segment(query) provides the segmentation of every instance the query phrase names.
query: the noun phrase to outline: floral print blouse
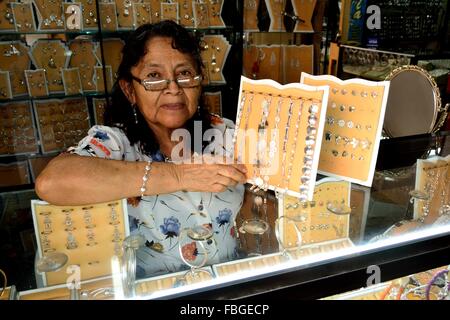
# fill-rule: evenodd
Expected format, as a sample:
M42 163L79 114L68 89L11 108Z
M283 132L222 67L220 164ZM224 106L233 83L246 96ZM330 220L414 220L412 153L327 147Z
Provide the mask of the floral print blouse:
M234 224L235 219L242 205L244 192L244 186L239 184L221 193L180 191L169 194L164 194L143 197L137 206L128 205L128 213L130 217L130 232L141 234L146 238L145 246L138 250L137 257L137 277L146 277L178 271L190 268L180 257L180 250L185 260L191 265L196 266L203 262L207 253L207 265L228 261L237 257L237 247ZM89 130L88 135L79 142L78 146L69 148L69 152L84 156L88 156L127 161L146 161L150 158L139 151L138 145L131 146L128 139L122 130L114 127L96 125ZM189 238L183 230L199 226L207 227L213 232L213 236L209 239L200 243ZM219 130L225 135L231 134L226 130L235 129L232 121L216 116L212 116L212 127ZM164 161L162 154L158 152L152 156L153 161ZM229 157L233 150L222 149ZM158 183L150 178L148 183Z

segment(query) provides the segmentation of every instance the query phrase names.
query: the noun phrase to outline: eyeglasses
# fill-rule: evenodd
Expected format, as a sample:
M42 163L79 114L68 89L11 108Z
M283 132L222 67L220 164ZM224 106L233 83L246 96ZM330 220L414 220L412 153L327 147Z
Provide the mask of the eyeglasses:
M141 84L148 91L158 91L166 89L172 81L176 82L179 87L184 88L190 88L199 86L202 80L201 74L196 76L186 76L177 78L172 80L172 79L153 80L149 79L140 79L134 76L131 77Z

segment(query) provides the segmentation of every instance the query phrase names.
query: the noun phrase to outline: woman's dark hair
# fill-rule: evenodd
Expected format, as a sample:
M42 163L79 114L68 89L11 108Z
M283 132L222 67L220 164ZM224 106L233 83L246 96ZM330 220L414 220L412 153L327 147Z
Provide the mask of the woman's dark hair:
M186 29L174 22L169 20L165 20L158 23L152 24L144 24L131 33L122 50L122 60L118 70L118 76L112 90L112 100L105 110L104 119L105 125L117 127L123 130L129 140L131 145L138 143L141 151L150 156L160 149L156 138L153 132L148 125L138 108L135 108L137 115L138 123L136 123L132 105L122 91L119 85L119 80L132 81L131 68L137 65L140 61L147 53L147 45L149 41L155 37L164 37L171 38L173 48L192 57L196 65L197 71L200 74L203 65L200 52L199 39L193 34ZM210 114L206 111L200 94L199 109L192 118L187 121L185 128L190 132L191 136L192 146L194 145L194 121L202 121L202 133L211 127ZM200 152L203 150L194 150Z

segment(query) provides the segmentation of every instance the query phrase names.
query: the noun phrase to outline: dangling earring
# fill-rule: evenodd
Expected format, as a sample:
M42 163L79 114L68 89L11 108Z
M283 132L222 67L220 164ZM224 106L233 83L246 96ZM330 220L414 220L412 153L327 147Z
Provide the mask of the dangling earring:
M138 119L136 109L137 106L135 104L133 105L132 106L133 112L135 120L135 124L138 124Z
M197 115L200 116L201 116L200 108L200 104L197 108Z

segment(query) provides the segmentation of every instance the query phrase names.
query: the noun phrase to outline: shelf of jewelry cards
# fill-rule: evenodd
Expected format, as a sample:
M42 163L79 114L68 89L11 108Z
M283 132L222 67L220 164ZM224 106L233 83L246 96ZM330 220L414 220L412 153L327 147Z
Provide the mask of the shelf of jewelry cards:
M214 265L212 267L217 278L244 272L248 273L257 270L262 273L268 271L273 271L274 267L293 260L300 260L307 257L312 257L315 255L324 254L353 247L354 245L350 239L339 239L316 244L305 245L300 247L284 248L285 249L280 248L280 252L272 254L258 256Z
M38 145L37 134L33 119L32 110L31 105L29 101L23 101L19 102L0 103L0 157L21 154L33 154L39 152Z
M236 160L246 165L249 177L248 182L262 189L277 190L298 197L304 201L312 199L322 137L328 94L328 87L312 87L296 83L283 85L271 80L252 80L242 76L241 80L239 100L235 132L233 138Z
M275 224L277 239L281 247L286 247L300 246L341 239L345 239L349 238L349 228L351 211L350 204L351 183L331 178L325 178L315 183L313 201L300 202L298 198L286 195L278 199L278 217Z
M80 283L80 287L77 291L76 299L81 300L111 300L115 298L112 278L110 276L82 281ZM29 290L19 292L19 300L67 300L74 299L73 292L71 296L71 290L65 282L64 284Z
M34 226L38 245L38 256L41 258L54 252L66 254L68 258L67 265L76 265L80 267L82 280L90 279L111 274L111 257L121 255L122 241L129 233L126 202L123 200L84 206L54 206L42 201L32 200L32 210ZM62 270L44 273L44 284L51 285L65 283L67 275L64 267Z
M440 222L437 220L448 219L450 212L450 155L444 157L436 156L426 160L422 159L417 159L416 174L415 189L409 193L414 202L414 218L419 219L425 223L431 223Z
M163 2L159 0L150 0L140 4L130 0L120 0L98 3L99 12L97 12L97 1L89 0L81 0L71 3L60 0L47 1L43 0L36 0L31 3L19 3L7 1L3 1L0 6L0 12L4 18L0 23L0 33L18 32L25 33L50 32L64 32L97 31L100 24L103 31L129 30L135 29L144 23L155 23L166 19L175 21L189 28L225 28L225 24L221 16L224 0L206 1L196 1L176 0Z
M90 120L86 98L69 98L67 99L55 99L38 101L34 101L34 108L36 115L37 125L41 142L42 153L44 154L63 150L78 143L82 138L86 136L90 126Z
M316 76L302 73L300 82L311 86L329 86L330 90L326 115L326 120L322 139L318 169L319 173L340 178L366 186L371 186L375 170L389 88L389 81L377 82L359 79L351 79L343 81L336 77L328 75Z

